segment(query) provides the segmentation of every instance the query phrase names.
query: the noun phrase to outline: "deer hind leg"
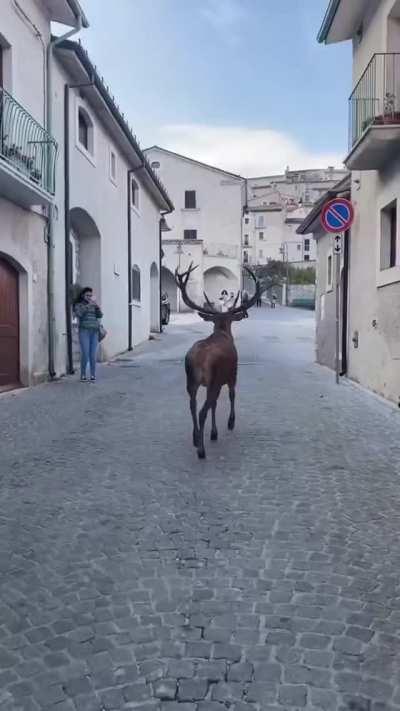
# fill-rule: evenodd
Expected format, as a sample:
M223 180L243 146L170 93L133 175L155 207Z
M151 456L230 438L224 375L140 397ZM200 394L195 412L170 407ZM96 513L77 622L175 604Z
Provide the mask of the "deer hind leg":
M212 415L212 422L211 437L211 441L217 441L218 437L218 432L216 424L216 416L217 400L215 400L212 405L211 407Z
M199 431L197 413L197 394L198 386L189 384L187 388L190 400L190 409L192 417L193 425L193 446L197 448L199 439Z
M229 430L233 430L235 425L235 383L231 383L228 385L229 389L229 396L231 409L230 410L230 415L228 421L228 428Z
M200 411L199 416L199 432L198 455L201 459L205 458L204 435L204 429L207 416L209 409L212 408L216 409L216 406L219 394L221 388L219 387L212 386L207 388L207 395L206 400L203 406Z

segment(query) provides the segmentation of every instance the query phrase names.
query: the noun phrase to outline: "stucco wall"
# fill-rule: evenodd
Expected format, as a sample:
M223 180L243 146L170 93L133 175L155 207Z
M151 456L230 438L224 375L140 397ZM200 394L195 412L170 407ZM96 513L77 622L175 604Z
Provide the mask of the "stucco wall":
M315 308L316 322L316 360L321 364L333 368L335 367L335 342L336 340L335 331L336 305L333 276L334 278L334 260L332 250L332 237L321 230L318 234L317 247L316 280L316 304ZM328 277L327 273L328 265L328 256L332 255L332 285L328 285Z

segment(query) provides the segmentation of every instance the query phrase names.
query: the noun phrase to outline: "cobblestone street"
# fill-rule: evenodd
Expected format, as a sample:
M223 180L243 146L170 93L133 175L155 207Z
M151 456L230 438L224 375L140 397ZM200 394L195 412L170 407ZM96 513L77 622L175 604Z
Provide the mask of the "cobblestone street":
M100 370L97 384L80 384L75 377L0 398L0 711L125 711L267 711L289 709L376 711L400 708L400 602L399 411L350 384L335 386L333 374L313 364L313 317L309 312L254 309L248 320L234 326L240 357L236 431L227 432L228 398L224 392L218 407L219 442L207 444L207 459L199 462L191 442L192 427L181 359L188 345L211 327L191 318L170 325L163 336Z

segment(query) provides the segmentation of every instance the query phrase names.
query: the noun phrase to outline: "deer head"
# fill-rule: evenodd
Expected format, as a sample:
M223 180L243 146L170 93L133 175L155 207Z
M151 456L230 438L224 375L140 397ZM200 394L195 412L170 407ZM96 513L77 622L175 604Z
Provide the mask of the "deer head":
M248 309L252 307L260 296L262 292L260 283L253 272L247 266L245 268L255 284L255 294L245 302L238 306L240 291L238 291L236 296L232 305L226 312L222 312L215 309L204 291L205 305L201 306L195 303L187 294L187 286L190 276L197 267L191 262L187 271L179 273L177 268L175 274L175 281L182 294L182 298L185 304L191 309L197 312L200 317L204 320L213 322L216 328L223 330L230 330L230 324L234 321L239 321L246 317Z

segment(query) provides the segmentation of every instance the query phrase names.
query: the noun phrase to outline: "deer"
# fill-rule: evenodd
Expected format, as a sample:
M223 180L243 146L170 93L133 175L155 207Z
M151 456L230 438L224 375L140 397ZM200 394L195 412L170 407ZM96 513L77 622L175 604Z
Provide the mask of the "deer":
M227 428L232 431L235 426L235 391L237 378L238 356L231 330L232 323L248 317L247 310L252 307L261 296L262 291L260 283L252 271L246 267L247 271L255 283L255 294L239 305L240 290L226 312L216 310L204 291L205 304L201 306L195 303L187 293L187 285L191 275L196 268L192 262L186 272L175 271L175 281L181 292L184 303L204 320L214 324L214 330L209 337L195 342L185 356L186 386L190 401L190 409L193 422L193 444L200 459L204 459L206 455L204 441L204 429L208 413L211 408L212 419L211 441L216 441L218 437L216 418L217 403L222 387L226 385L229 391L230 411ZM206 401L197 416L197 394L200 386L206 387Z

